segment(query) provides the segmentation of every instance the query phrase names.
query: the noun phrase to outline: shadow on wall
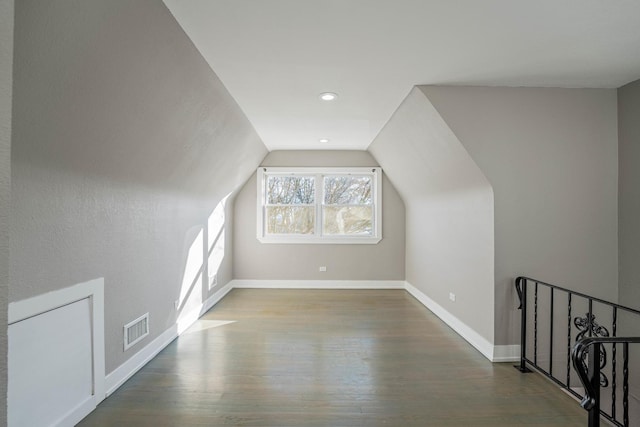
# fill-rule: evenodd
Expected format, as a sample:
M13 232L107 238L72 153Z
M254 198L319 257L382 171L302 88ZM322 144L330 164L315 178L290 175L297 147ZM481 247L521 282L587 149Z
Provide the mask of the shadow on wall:
M225 256L225 209L227 201L231 193L229 193L220 201L210 215L204 227L199 227L195 230L196 236L189 248L184 268L184 272L178 300L176 300L178 334L180 334L199 318L202 313L205 301L210 290L216 286L219 269Z

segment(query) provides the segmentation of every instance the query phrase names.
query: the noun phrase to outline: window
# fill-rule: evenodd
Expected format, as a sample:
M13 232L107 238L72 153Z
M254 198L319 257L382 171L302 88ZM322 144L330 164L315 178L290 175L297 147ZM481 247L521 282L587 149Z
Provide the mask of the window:
M257 236L260 241L266 243L358 243L373 244L381 241L381 168L288 168L260 167L258 171Z

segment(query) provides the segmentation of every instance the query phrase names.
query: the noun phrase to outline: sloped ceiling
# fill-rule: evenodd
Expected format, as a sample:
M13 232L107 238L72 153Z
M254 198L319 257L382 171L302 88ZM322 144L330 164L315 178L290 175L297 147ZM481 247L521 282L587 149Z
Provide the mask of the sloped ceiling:
M640 77L640 2L636 0L457 0L269 0L165 0L166 5L239 104L269 149L366 149L415 84L440 84L617 88ZM331 103L321 102L317 96L324 91L338 92L339 98ZM325 137L330 142L318 142Z

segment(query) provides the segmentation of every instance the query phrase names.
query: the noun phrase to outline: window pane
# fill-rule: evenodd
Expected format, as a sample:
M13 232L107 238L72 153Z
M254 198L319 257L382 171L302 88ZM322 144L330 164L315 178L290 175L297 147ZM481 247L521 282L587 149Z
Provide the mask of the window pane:
M328 205L331 204L357 204L368 205L372 204L372 176L367 176L338 175L336 176L324 176L324 203Z
M306 176L292 176L272 175L268 176L266 192L267 196L267 204L314 204L314 177Z
M323 206L323 234L328 235L361 235L372 236L373 213L372 206L344 206L340 207L330 206Z
M268 206L266 209L266 217L267 234L297 234L310 235L314 234L315 210L314 206Z

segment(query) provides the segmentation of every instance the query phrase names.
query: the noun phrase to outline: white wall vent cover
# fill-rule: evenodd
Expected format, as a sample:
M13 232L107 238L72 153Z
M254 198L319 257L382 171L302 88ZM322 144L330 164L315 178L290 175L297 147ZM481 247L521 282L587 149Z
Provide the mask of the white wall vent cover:
M125 351L141 340L149 334L149 312L140 317L124 326L124 349Z

